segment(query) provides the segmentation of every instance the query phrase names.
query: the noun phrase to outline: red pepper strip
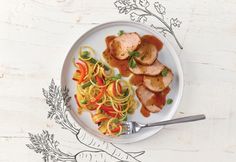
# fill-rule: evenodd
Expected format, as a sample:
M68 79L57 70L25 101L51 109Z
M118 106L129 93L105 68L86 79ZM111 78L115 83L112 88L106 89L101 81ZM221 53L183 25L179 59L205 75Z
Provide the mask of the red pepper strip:
M118 114L113 111L105 111L105 113L109 116L113 117L114 118L117 116L117 115Z
M104 84L103 79L98 76L95 76L96 82L97 82L99 86L103 86Z
M95 98L91 100L91 103L94 103L100 100L102 97L104 93L104 90L102 89Z
M105 113L108 114L110 116L115 118L117 115L116 113L108 111L108 112Z
M101 105L101 109L105 111L114 111L113 107L111 106L109 106Z
M94 103L100 100L103 96L106 89L106 87L102 87L101 90L94 99L89 102ZM104 84L102 78L101 78L97 76L95 76L96 82L97 82L99 86L104 86Z
M79 69L75 71L77 72L75 73L80 73L80 77L76 78L78 77L73 77L73 80L79 81L77 82L79 83L83 82L85 76L86 76L88 69L87 64L84 62L80 61L75 64L78 65Z
M80 64L82 64L85 68L85 72L88 73L88 66L86 62L79 60L77 60L79 61L75 64L79 66L76 67L80 68L79 65Z
M120 128L121 130L120 125L117 126L117 127L111 130L112 133L116 133L120 132Z
M120 117L121 115L116 112L115 111L113 107L112 106L108 106L103 105L101 106L101 110L102 110L108 115L112 117Z
M82 63L78 63L78 64L80 68L80 70L79 70L81 75L78 82L79 83L83 82L84 78L86 75L85 67Z

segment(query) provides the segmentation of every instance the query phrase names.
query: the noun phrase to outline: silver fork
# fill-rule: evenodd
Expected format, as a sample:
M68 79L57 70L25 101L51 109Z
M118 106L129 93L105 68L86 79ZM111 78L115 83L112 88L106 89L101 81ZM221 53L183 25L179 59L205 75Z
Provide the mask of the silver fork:
M204 114L200 114L200 115L187 116L187 117L178 118L170 120L158 122L155 123L143 124L133 121L127 121L122 123L123 129L124 127L122 134L123 135L133 134L138 132L143 128L147 127L160 126L174 124L179 123L190 122L200 120L202 120L206 118Z

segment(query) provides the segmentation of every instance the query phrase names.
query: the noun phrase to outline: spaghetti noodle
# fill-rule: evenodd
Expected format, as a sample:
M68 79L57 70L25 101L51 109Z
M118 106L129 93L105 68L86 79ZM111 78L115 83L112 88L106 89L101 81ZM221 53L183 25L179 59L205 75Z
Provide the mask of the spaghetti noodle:
M92 55L95 55L95 50L89 46L82 46L79 50L79 55L78 60L73 60L76 70L73 75L72 79L76 81L76 85L77 87L75 96L74 96L78 106L78 111L80 114L84 111L88 111L91 115L91 117L94 123L98 124L98 130L104 134L113 136L117 136L121 134L123 129L121 122L127 120L127 115L133 113L137 107L137 103L134 99L134 93L131 85L127 81L123 80L119 74L117 75L114 74L114 70L103 63L99 61L92 57Z

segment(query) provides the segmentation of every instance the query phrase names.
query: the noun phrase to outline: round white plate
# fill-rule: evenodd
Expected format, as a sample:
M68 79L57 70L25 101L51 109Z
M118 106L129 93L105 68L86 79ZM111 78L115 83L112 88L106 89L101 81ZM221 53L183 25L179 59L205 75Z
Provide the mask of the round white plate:
M73 72L75 71L75 67L72 64L72 58L78 58L78 50L81 45L89 45L94 48L97 53L96 55L97 59L102 59L102 54L106 47L105 38L110 35L117 35L118 31L123 30L126 32L138 32L141 36L147 34L156 36L158 38L162 41L164 45L159 54L158 58L161 62L169 67L173 71L174 75L174 79L170 86L171 90L167 97L173 99L173 103L164 107L161 112L153 114L147 118L143 117L140 112L141 103L133 115L128 116L128 121L135 121L143 123L157 122L159 121L168 120L172 118L177 109L181 99L183 90L183 74L180 62L178 57L175 51L166 38L152 30L151 28L141 24L127 21L116 21L107 23L97 26L92 29L88 31L77 40L70 50L68 54L65 59L61 75L61 86L69 88L69 94L72 98L70 102L71 108L71 114L81 127L91 134L104 140L105 141L116 143L130 143L142 140L151 136L158 132L162 127L158 127L148 128L142 130L136 134L128 135L117 137L112 137L106 136L100 133L97 129L97 125L93 123L89 113L85 112L78 116L77 110L77 106L74 97L73 97L76 91L76 85L72 78Z

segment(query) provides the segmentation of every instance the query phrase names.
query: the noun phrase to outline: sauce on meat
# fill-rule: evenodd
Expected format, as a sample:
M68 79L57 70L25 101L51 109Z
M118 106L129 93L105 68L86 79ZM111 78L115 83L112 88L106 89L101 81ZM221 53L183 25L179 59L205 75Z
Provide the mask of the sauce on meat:
M157 106L161 108L165 105L166 101L166 97L170 90L170 88L168 87L163 90L163 91L156 93L155 94L151 99L152 101L150 102Z
M160 51L162 49L163 45L163 44L159 39L154 36L150 35L145 35L142 37L142 41L148 42L149 43L155 45L157 50Z
M149 117L150 115L150 111L148 110L142 105L141 110L140 109L141 114L145 117Z
M132 76L129 81L130 81L130 83L136 86L138 86L142 84L143 82L143 75L134 75L136 74L132 75Z
M160 108L163 108L164 104L165 106L166 101L166 97L169 92L170 92L170 88L168 87L166 88L161 92L155 93L155 95L150 98L147 102L147 105L155 105ZM146 117L150 116L150 111L146 109L144 105L142 105L142 107L140 111L143 116Z
M110 66L118 68L121 75L125 77L127 77L132 73L129 70L128 59L124 60L119 60L117 59L113 56L112 55L109 50L109 45L111 41L116 37L114 36L110 36L106 37L106 43L107 47L105 51L103 52L103 56L107 62Z

